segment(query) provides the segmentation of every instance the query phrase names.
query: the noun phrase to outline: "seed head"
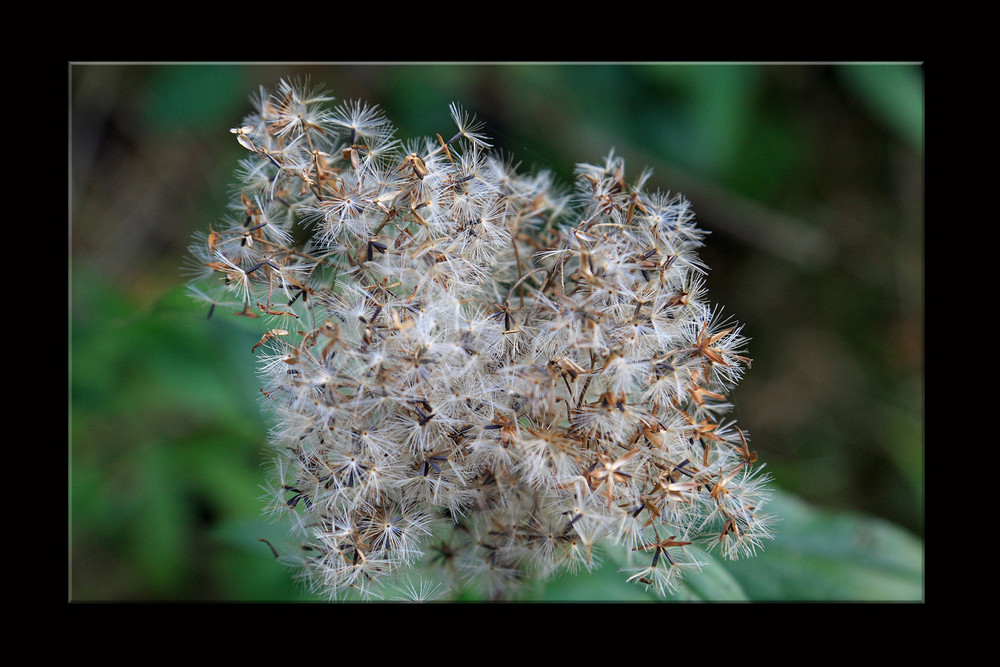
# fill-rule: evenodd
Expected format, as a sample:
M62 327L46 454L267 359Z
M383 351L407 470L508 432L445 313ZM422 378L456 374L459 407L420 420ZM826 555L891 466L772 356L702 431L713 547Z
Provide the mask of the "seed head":
M293 560L310 586L333 599L354 591L365 596L389 596L401 586L418 598L456 586L474 586L491 596L508 596L527 578L596 566L602 545L618 542L638 561L627 579L664 593L698 563L684 555L685 546L698 542L730 558L753 554L769 536L767 477L755 468L746 432L725 421L728 395L749 365L741 328L706 301L703 265L696 254L704 236L682 196L644 190L649 171L629 183L623 160L612 153L601 163L578 165L575 192L561 191L547 173L520 174L511 160L491 153L483 123L455 104L449 110L456 129L433 138L400 142L379 108L355 100L327 109L333 98L302 84L282 82L274 93L261 92L250 115L232 132L248 154L241 166L231 216L192 245L192 293L214 310L260 318L263 335L248 353L257 359L265 401L273 408L268 513L285 516L301 550Z

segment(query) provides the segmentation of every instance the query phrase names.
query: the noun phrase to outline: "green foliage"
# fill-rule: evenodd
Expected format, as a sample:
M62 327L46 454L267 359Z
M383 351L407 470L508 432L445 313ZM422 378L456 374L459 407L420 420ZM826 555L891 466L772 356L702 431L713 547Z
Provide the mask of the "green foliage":
M778 495L769 506L780 519L774 543L756 558L727 565L728 569L750 598L756 600L840 601L922 601L924 585L924 548L922 542L911 534L886 521L852 513L820 510L791 495Z
M730 562L697 550L695 559L704 563L701 573L686 578L670 599L689 602L785 601L890 602L919 602L924 600L924 550L920 539L886 521L861 515L820 510L789 494L779 492L769 506L777 518L776 539L753 558ZM535 593L534 599L550 602L586 601L655 602L656 596L624 582L618 572L628 556L619 552L605 554L605 563L593 572L559 578Z
M259 538L279 544L285 528L266 523L259 503L265 423L256 410L256 382L248 362L257 334L241 319L220 310L208 321L179 288L139 315L119 296L93 279L78 277L74 283L76 305L72 341L71 469L72 591L73 600L309 600ZM702 573L687 578L672 599L682 601L797 600L854 601L923 599L923 543L889 522L855 514L822 511L789 494L779 492L767 507L776 517L776 539L754 558L731 563L701 552ZM536 588L526 599L550 602L655 601L656 596L624 581L620 572L630 555L614 551L598 554L604 565L594 571L562 576Z
M776 539L754 557L733 562L699 551L695 559L704 563L701 573L686 578L671 599L675 601L700 602L768 601L919 602L924 600L924 549L921 541L902 529L883 520L856 514L823 511L792 495L779 492L768 506L776 518ZM605 563L594 572L558 579L536 592L536 599L546 601L656 601L657 597L623 581L618 571L628 556L619 552L605 554Z
M71 536L71 597L76 600L295 599L301 595L258 538L270 534L258 503L263 442L266 426L257 409L257 387L249 357L255 334L222 309L208 321L180 289L167 294L159 303L143 312L102 283L78 274L74 280L74 305L71 338L70 520Z
M597 159L612 144L634 165L654 167L653 185L680 191L691 198L709 237L710 291L748 326L754 365L736 396L738 416L780 487L792 493L774 499L777 539L754 559L733 564L712 560L696 582L715 591L681 591L694 599L813 600L922 599L922 542L891 524L861 516L882 515L920 535L924 522L923 395L923 81L919 65L813 67L679 66L634 66L73 66L73 200L70 359L70 595L73 600L288 600L305 598L260 539L282 535L260 517L265 431L249 352L260 330L220 309L209 319L179 288L178 264L192 233L219 219L238 146L224 127L238 125L247 105L246 91L288 75L306 74L344 97L380 101L408 137L437 131L447 119L447 103L458 100L484 120L501 147L525 165L554 165L567 176L576 161ZM537 594L547 600L649 600L642 589L623 583L616 557L607 553L602 570L552 582Z

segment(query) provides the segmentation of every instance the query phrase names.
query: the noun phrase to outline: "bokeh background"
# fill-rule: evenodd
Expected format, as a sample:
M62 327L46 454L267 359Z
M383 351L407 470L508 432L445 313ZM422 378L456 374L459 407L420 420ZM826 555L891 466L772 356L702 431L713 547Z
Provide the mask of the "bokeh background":
M230 131L250 111L249 95L284 78L306 77L341 100L357 98L380 104L405 138L453 131L447 104L457 100L485 122L497 148L516 157L524 169L550 168L570 186L575 163L600 161L612 147L626 159L633 178L647 165L655 170L650 187L686 194L709 236L702 256L712 269L707 282L711 299L744 324L754 364L735 392L735 416L774 478L778 539L757 559L732 565L711 563L703 586L681 592L696 599L923 599L924 471L923 441L924 261L923 68L918 64L703 65L685 64L262 65L70 64L69 592L73 601L310 600L258 539L283 533L260 516L266 433L250 349L262 333L253 324L220 311L211 318L184 293L182 265L191 236L222 217L241 150ZM623 585L611 554L603 570L538 586L534 599L648 599L640 589Z

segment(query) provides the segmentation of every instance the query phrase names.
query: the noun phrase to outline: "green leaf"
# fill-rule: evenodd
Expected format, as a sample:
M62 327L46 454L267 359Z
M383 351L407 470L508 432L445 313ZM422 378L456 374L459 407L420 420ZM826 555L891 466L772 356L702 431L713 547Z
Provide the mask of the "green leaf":
M689 558L703 563L702 570L691 573L679 586L677 591L669 599L680 601L746 601L750 599L739 583L727 569L724 563L700 550L688 547L686 551Z
M778 492L767 508L779 519L774 528L775 538L754 558L726 564L726 568L753 600L840 601L923 601L923 545L921 541L897 526L883 520L850 513L837 513L817 509L790 495Z
M839 68L840 75L849 89L867 106L874 117L919 152L923 152L924 120L924 86L922 72L918 65L881 65L872 64L868 65L849 65Z
M677 591L662 599L642 585L627 582L628 574L621 571L629 562L629 554L621 547L609 544L602 549L604 560L600 566L592 571L575 574L565 574L544 585L544 591L540 593L540 599L550 602L646 602L669 601L746 601L748 597L737 580L729 573L724 564L701 550L691 547L685 549L686 559L704 563L700 571L692 570L685 580L680 581Z
M690 572L667 601L706 602L753 601L917 601L923 600L923 543L900 528L883 520L850 513L841 513L815 508L794 496L777 491L766 509L775 516L774 540L765 544L755 557L733 562L691 547L686 548L688 557L704 564L701 570ZM629 584L621 570L628 555L614 547L609 547L603 566L591 572L562 576L546 584L539 596L543 601L599 601L603 602L656 601L661 599L639 586Z
M618 571L621 558L616 555L610 558L600 567L591 571L574 574L564 574L545 584L540 599L547 602L648 602L655 601L655 597L639 586L634 586L626 581L628 576Z

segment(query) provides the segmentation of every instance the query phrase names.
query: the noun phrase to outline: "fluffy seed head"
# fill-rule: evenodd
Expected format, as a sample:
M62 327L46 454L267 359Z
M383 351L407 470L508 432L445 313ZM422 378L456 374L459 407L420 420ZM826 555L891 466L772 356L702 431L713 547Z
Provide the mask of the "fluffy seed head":
M703 238L688 203L679 195L645 191L648 172L629 182L623 160L612 153L600 164L580 164L573 192L560 191L548 174L520 174L510 160L491 153L483 124L456 104L449 109L456 129L433 138L399 142L378 107L351 100L329 110L333 98L298 83L282 82L274 93L261 92L253 112L232 132L247 151L230 217L192 245L192 293L215 310L261 319L262 337L249 353L258 359L263 395L274 411L269 513L285 515L302 551L297 563L310 586L334 599L350 592L376 597L395 582L418 596L473 584L492 596L508 595L527 577L596 566L602 544L620 542L636 559L627 579L663 593L698 564L683 553L695 541L730 558L753 554L770 537L766 485L744 431L724 419L728 395L749 364L740 327L707 302L698 250ZM419 574L435 572L436 583L416 583Z

